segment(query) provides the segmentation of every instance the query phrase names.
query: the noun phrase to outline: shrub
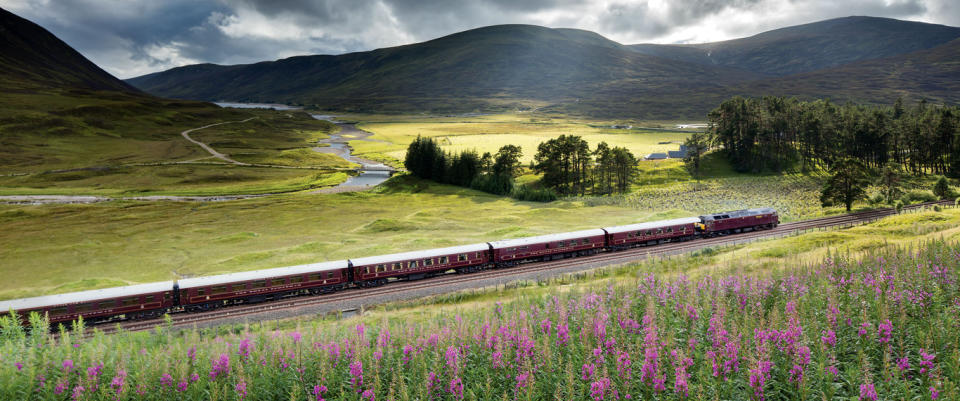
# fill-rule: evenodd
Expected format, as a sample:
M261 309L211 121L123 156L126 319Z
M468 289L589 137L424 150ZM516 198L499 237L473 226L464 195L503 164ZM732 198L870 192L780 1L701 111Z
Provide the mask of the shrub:
M558 199L558 195L552 190L548 188L535 189L526 185L522 185L518 187L515 187L510 196L518 200L524 201L545 202L551 202Z
M905 193L901 198L904 204L926 202L935 201L939 199L932 191L928 190L910 190Z
M950 188L949 183L946 177L940 176L934 185L932 191L934 195L941 199L945 199L949 198L952 192Z
M894 207L897 213L899 213L902 211L904 204L901 200L899 200L894 203Z

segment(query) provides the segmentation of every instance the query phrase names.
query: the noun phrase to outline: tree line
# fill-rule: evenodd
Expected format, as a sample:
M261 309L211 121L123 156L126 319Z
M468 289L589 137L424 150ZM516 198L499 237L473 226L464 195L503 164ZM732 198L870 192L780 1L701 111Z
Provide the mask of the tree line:
M871 169L879 169L891 162L913 174L942 174L960 178L960 110L956 107L930 105L923 101L909 108L899 99L893 107L849 104L838 105L826 100L806 102L791 98L774 97L752 98L734 97L725 101L708 114L710 125L708 132L712 146L721 146L734 169L742 172L779 171L799 165L805 171L818 168L829 169L847 159L852 159Z
M467 187L499 195L508 195L521 200L542 201L552 201L561 196L594 194L599 195L628 191L636 176L637 158L624 147L611 147L603 141L593 150L580 136L562 135L539 144L537 153L529 167L532 171L541 174L541 189L515 184L515 179L522 171L522 149L515 145L504 145L494 155L488 152L481 155L471 150L455 153L446 152L431 138L418 136L408 147L404 162L406 169L413 175L438 182Z

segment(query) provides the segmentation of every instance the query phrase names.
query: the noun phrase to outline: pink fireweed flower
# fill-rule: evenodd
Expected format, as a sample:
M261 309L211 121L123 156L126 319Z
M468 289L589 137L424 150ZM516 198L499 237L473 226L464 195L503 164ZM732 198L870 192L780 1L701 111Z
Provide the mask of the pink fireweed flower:
M858 331L858 335L862 337L864 337L868 336L870 331L872 327L872 324L868 322L863 322L865 323L862 323L860 328Z
M674 391L679 394L683 395L685 398L688 394L688 380L690 375L686 370L694 364L692 358L682 356L676 348L675 350L671 351L671 356L674 364L675 376Z
M626 380L629 380L632 370L631 365L631 361L629 353L620 351L617 358L617 369L620 377Z
M210 379L211 381L216 379L220 376L225 376L229 374L230 368L230 360L228 354L225 353L220 355L218 359L211 359L211 363L212 367L210 373Z
M237 394L239 399L242 401L245 397L247 394L247 385L245 381L246 380L241 379L235 386L235 390Z
M592 379L595 371L596 366L592 363L582 364L582 370L581 368L582 376L582 380L587 381Z
M869 400L872 401L877 401L878 395L872 383L860 384L860 394L858 398L859 401Z
M833 375L831 376L835 379L839 374L839 370L835 367L836 366L830 365L824 368L827 373L829 373Z
M160 378L160 382L161 388L170 387L174 386L173 385L174 381L172 377L169 373L164 373Z
M78 385L73 389L72 393L72 397L71 398L75 401L80 400L85 390L84 386Z
M463 399L463 391L464 385L459 377L454 377L450 382L448 386L448 391L455 396L456 399Z
M54 392L57 396L63 393L69 386L69 382L65 380L61 380L63 381L58 382L57 386L55 387Z
M880 343L889 343L891 338L893 327L892 322L888 319L878 325L878 336Z
M569 341L570 337L569 336L569 329L567 323L561 323L557 325L557 336L556 345L561 346L566 345Z
M896 365L900 371L902 373L909 369L910 367L909 361L907 356L903 356L903 357L896 360Z
M241 358L241 360L246 360L250 356L253 346L251 340L247 338L247 339L242 340L238 348L238 354Z
M69 372L73 370L74 370L74 363L71 359L67 359L62 362L62 368L65 372Z
M931 400L937 400L939 396L939 392L935 387L931 386L929 388Z
M197 373L193 373L190 377L190 381L191 383L196 382L199 380L199 376Z
M194 346L190 346L192 347L187 350L187 356L191 363L195 360L196 354L196 347Z
M176 388L177 392L185 392L187 389L189 385L188 381L186 379L179 381Z
M530 384L531 378L531 374L528 372L524 372L515 376L516 383L515 388L518 390L525 388Z
M540 322L540 327L543 334L548 335L550 334L552 326L552 322L548 319L545 319Z
M322 394L324 394L328 390L326 386L321 384L319 385L315 385L313 389L313 394L316 398L316 401L323 401Z
M837 341L836 334L833 329L827 329L824 334L821 338L823 344L831 347L836 346Z
M100 374L102 372L103 366L102 364L98 364L96 365L88 368L87 371L88 378L95 380Z
M363 386L363 366L361 361L358 360L350 364L350 373L352 377L350 381L351 381L351 386L358 392L362 391L361 387Z
M391 334L389 330L385 328L381 330L378 336L377 345L380 347L384 347L388 346L391 342Z
M611 380L605 377L591 384L591 396L594 401L603 401L608 394L614 397L611 399L619 399L619 395L617 393L613 388Z
M754 395L761 400L764 400L764 386L766 381L770 379L770 371L773 366L773 362L761 360L755 369L749 369L749 384L754 390Z
M447 368L451 371L453 375L456 375L459 370L459 351L457 347L449 346L445 354Z
M373 389L366 389L361 395L361 400L366 401L375 401L375 393Z
M119 395L122 391L127 373L123 370L121 368L113 378L110 385L113 390Z
M927 354L923 348L920 351L921 360L918 364L921 366L920 373L922 374L927 373L931 377L933 376L933 372L934 364L935 354Z
M21 362L17 361L14 365L17 369L19 371L21 371L23 366Z
M302 334L299 332L295 331L288 334L288 336L292 339L294 343L298 343L301 339L302 338Z

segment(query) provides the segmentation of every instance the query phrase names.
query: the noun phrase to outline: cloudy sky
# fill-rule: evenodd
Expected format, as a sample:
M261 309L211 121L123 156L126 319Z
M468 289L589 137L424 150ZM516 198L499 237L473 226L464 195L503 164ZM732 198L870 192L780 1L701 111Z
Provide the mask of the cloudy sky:
M45 27L109 72L123 79L187 64L206 62L225 64L247 63L305 54L338 54L423 41L472 28L497 24L520 23L591 30L622 43L690 43L714 41L747 36L775 28L852 15L869 15L960 26L960 6L953 0L531 0L0 0L0 6Z

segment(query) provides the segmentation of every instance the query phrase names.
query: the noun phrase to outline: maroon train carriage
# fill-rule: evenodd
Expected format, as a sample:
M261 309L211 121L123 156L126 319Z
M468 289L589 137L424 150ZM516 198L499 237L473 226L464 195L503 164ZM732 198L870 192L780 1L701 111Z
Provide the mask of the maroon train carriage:
M596 253L605 248L605 238L606 234L601 228L579 231L489 242L493 251L493 261L499 267L506 267L527 262L558 259L567 257L588 255Z
M404 279L413 280L423 278L453 269L460 273L467 273L481 270L487 267L490 261L489 245L484 243L459 246L351 259L350 260L356 282L360 285L366 287L377 286L385 284L391 279Z
M202 311L235 304L261 302L299 295L327 293L341 289L350 282L348 261L342 260L252 271L183 279L178 282L180 304L187 311Z
M160 282L50 295L4 301L0 301L0 310L4 311L15 310L26 323L30 312L36 312L42 315L46 314L52 324L70 322L82 316L85 321L92 324L117 320L159 317L176 304L172 293L173 281Z
M779 219L776 210L769 208L757 208L753 209L747 209L700 216L704 226L703 230L707 236L723 235L765 229L770 229L776 227L779 223Z
M684 241L696 238L697 228L701 222L701 218L691 217L634 224L628 225L602 228L607 232L607 246L615 251L643 245L653 245L665 242Z

